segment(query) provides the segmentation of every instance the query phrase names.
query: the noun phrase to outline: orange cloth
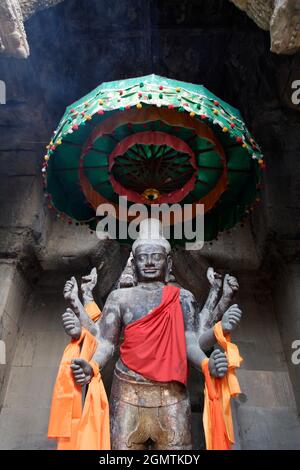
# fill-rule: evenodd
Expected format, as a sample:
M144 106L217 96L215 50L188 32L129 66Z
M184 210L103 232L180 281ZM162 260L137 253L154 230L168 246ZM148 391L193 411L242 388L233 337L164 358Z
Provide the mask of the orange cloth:
M104 387L99 370L98 364L94 361L90 361L90 365L92 366L94 372L94 376L89 385L81 418L78 431L77 450L110 450L110 439L109 416L109 406L106 393Z
M238 380L235 374L235 369L240 366L242 360L237 346L231 342L229 334L224 334L222 328L221 321L214 326L214 334L219 345L224 349L228 362L228 373L222 378L215 378L210 376L208 365L208 359L205 359L201 364L205 379L205 398L204 405L203 420L206 442L206 448L209 450L228 450L234 442L234 433L231 409L231 397L235 396L241 392Z
M209 359L207 358L202 361L201 365L205 380L203 421L204 430L207 450L230 450L230 442L227 435L220 393L220 379L211 377L208 365Z
M97 305L94 301L87 303L84 308L91 319L92 320L95 322L99 319L101 315L101 311Z
M58 439L58 450L76 450L83 449L106 450L110 449L109 428L108 402L104 387L101 378L98 365L91 360L97 348L97 339L90 333L83 328L80 338L76 340L72 339L65 349L63 355L54 387L48 429L48 437ZM94 376L89 385L86 399L82 411L82 387L77 385L74 381L73 375L70 367L71 363L74 358L80 358L89 361L94 371ZM94 321L98 319L101 313L96 304L92 302L85 307L87 312ZM100 421L95 425L96 418ZM91 445L97 445L97 447L91 447ZM86 443L90 440L89 444Z

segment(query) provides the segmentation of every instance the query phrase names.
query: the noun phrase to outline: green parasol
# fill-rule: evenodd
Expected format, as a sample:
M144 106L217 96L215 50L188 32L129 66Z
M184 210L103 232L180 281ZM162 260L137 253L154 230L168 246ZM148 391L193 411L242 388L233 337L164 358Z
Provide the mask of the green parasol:
M118 217L119 195L128 197L128 207L135 203L142 203L150 208L152 204L191 204L193 208L198 204L205 204L205 240L213 240L220 231L227 230L246 217L258 201L261 171L264 165L260 148L247 129L239 111L218 98L204 87L153 75L105 83L67 108L47 148L42 170L45 192L49 207L56 211L57 217L65 219L70 223L87 223L93 230L97 224L96 210L99 205L109 203L116 207Z

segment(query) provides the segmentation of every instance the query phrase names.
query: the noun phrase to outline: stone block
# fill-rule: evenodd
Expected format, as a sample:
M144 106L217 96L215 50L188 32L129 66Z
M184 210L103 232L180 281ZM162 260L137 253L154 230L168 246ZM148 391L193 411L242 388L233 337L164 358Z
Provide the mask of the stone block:
M19 408L14 410L12 420L12 410L9 408L3 408L1 413L0 432L0 450L31 450L39 449L43 450L50 449L54 449L56 445L55 441L51 441L47 439L47 429L49 412L49 408L36 408L33 402L31 408Z
M12 413L16 410L20 408L38 409L48 407L50 406L53 387L58 369L58 364L52 367L42 366L44 367L16 366L12 367L8 384L4 408L10 408Z
M18 338L16 349L13 361L13 366L33 366L33 358L35 353L37 340L36 333L28 331L25 334L23 330L19 335Z
M270 409L257 407L240 406L238 410L238 420L240 429L242 449L245 450L300 450L300 424L299 419L291 409L285 408Z
M277 316L279 330L282 338L283 350L285 354L291 379L293 386L298 409L298 413L300 409L300 364L292 364L292 354L293 352L292 345L295 340L300 340L300 313L299 309L300 299L300 265L296 263L292 263L286 266L279 273L274 291L275 308Z
M13 262L9 262L6 260L0 260L0 284L1 288L0 305L0 309L4 308L6 304L7 299L13 278L15 273L15 263Z
M290 407L295 413L296 407L295 399L288 372L286 369L284 372L279 371L253 370L249 370L239 369L238 373L238 377L241 388L243 394L241 398L244 403L245 401L248 407L256 407L272 409L272 408L276 408Z
M23 327L24 332L44 332L48 332L50 337L53 332L57 331L62 332L61 317L67 306L66 302L65 302L61 293L55 293L47 294L42 292L37 294L34 299L34 302L30 304L24 316Z
M69 343L70 339L65 333L62 326L60 330L56 331L37 332L35 336L36 336L36 345L34 354L33 359L33 367L43 367L47 368L52 366L58 368L65 346Z
M28 286L22 275L18 270L13 262L6 261L0 264L0 289L1 293L0 310L0 339L5 342L6 358L6 364L1 365L0 370L0 405L2 404L4 396L11 365L17 342L21 314L24 313L29 292Z

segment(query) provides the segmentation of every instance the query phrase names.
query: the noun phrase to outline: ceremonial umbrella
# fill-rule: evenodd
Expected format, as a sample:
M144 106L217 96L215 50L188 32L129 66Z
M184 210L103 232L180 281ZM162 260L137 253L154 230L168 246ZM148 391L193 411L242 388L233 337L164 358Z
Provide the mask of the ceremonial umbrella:
M96 211L98 206L105 203L114 204L118 218L119 196L127 196L129 206L135 203L142 203L150 208L152 204L190 204L193 209L199 204L203 204L205 212L205 240L211 240L217 237L218 232L230 229L238 222L244 220L258 200L261 171L264 165L260 148L248 130L238 110L218 98L203 86L178 81L154 75L104 83L67 108L47 148L42 170L48 207L56 211L57 217L65 219L68 223L87 224L91 229L95 228L97 221ZM192 209L192 219L195 214Z

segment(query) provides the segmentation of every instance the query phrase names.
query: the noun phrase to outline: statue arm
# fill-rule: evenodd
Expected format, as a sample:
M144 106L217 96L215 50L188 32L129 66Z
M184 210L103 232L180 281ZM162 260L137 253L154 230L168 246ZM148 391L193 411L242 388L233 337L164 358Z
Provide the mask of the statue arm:
M180 298L184 320L187 355L188 361L194 366L201 371L201 362L207 357L203 350L200 348L199 343L195 329L195 315L198 309L197 307L197 303L193 295L189 292L183 289L182 288Z
M97 323L97 330L98 346L93 358L99 365L99 368L102 369L114 354L115 350L119 343L122 324L121 320L120 301L120 291L112 291L108 297L106 302L100 319Z
M69 301L73 311L79 320L81 326L88 330L92 334L95 336L97 335L97 328L94 322L90 318L82 304L79 298L78 291L78 286L75 277L73 277L67 281L64 287L64 296L67 301Z
M97 335L98 343L96 351L92 359L99 365L99 369L103 368L112 356L119 341L121 326L121 315L119 305L119 291L113 291L109 296L104 307L100 320L96 323L97 329ZM93 370L90 364L83 359L78 358L73 360L71 367L75 381L79 385L85 385L89 383L93 376Z
M94 289L97 283L97 270L95 267L91 270L90 274L82 277L81 289L82 293L83 301L84 306L94 301L93 293L93 289Z
M220 314L220 319L222 327L223 333L230 333L237 327L240 322L242 316L242 312L238 305L236 303L230 307L226 309L225 313L223 313L223 309ZM215 345L217 341L213 328L209 328L209 329L203 332L199 337L199 344L202 350L207 351ZM223 307L226 308L226 306Z
M213 348L216 343L215 333L214 332L213 328L209 328L202 332L198 337L199 346L200 346L203 351L208 351Z
M216 340L213 327L217 322L221 321L224 334L230 332L237 326L240 321L241 315L242 313L237 304L235 304L230 307L233 297L239 287L237 279L233 276L226 274L224 278L222 295L220 300L208 318L208 320L203 328L199 330L199 343L201 348L205 351L207 351L215 345Z
M237 279L229 274L226 274L224 278L222 295L220 300L213 311L210 320L208 327L212 327L216 323L221 320L224 314L230 306L232 302L233 298L239 287Z
M188 360L194 367L202 372L201 364L203 360L207 358L206 354L204 352L198 339L198 335L195 331L194 325L196 312L198 311L197 303L193 295L189 291L181 290L181 303L183 312L185 328L185 334ZM215 377L222 377L226 374L228 367L228 363L225 354L217 349L211 355L209 359L209 370L211 375Z
M229 307L232 301L231 297L227 296L223 294L220 300L215 308L212 313L212 315L210 321L208 325L212 326L218 322L219 321L220 321L224 313Z
M216 286L212 286L204 306L203 307L199 314L198 328L198 334L199 336L211 326L211 324L210 320L217 303L219 295L219 290Z
M219 273L215 272L213 268L209 267L207 271L207 278L210 285L211 286L208 297L203 308L198 316L198 336L200 337L201 334L213 326L213 324L211 321L214 309L215 309L218 301L220 292L222 285L222 277Z
M79 318L81 326L89 331L92 335L97 336L98 331L97 324L93 321L91 319L87 313L79 298L77 300L72 303L73 310L77 317Z

